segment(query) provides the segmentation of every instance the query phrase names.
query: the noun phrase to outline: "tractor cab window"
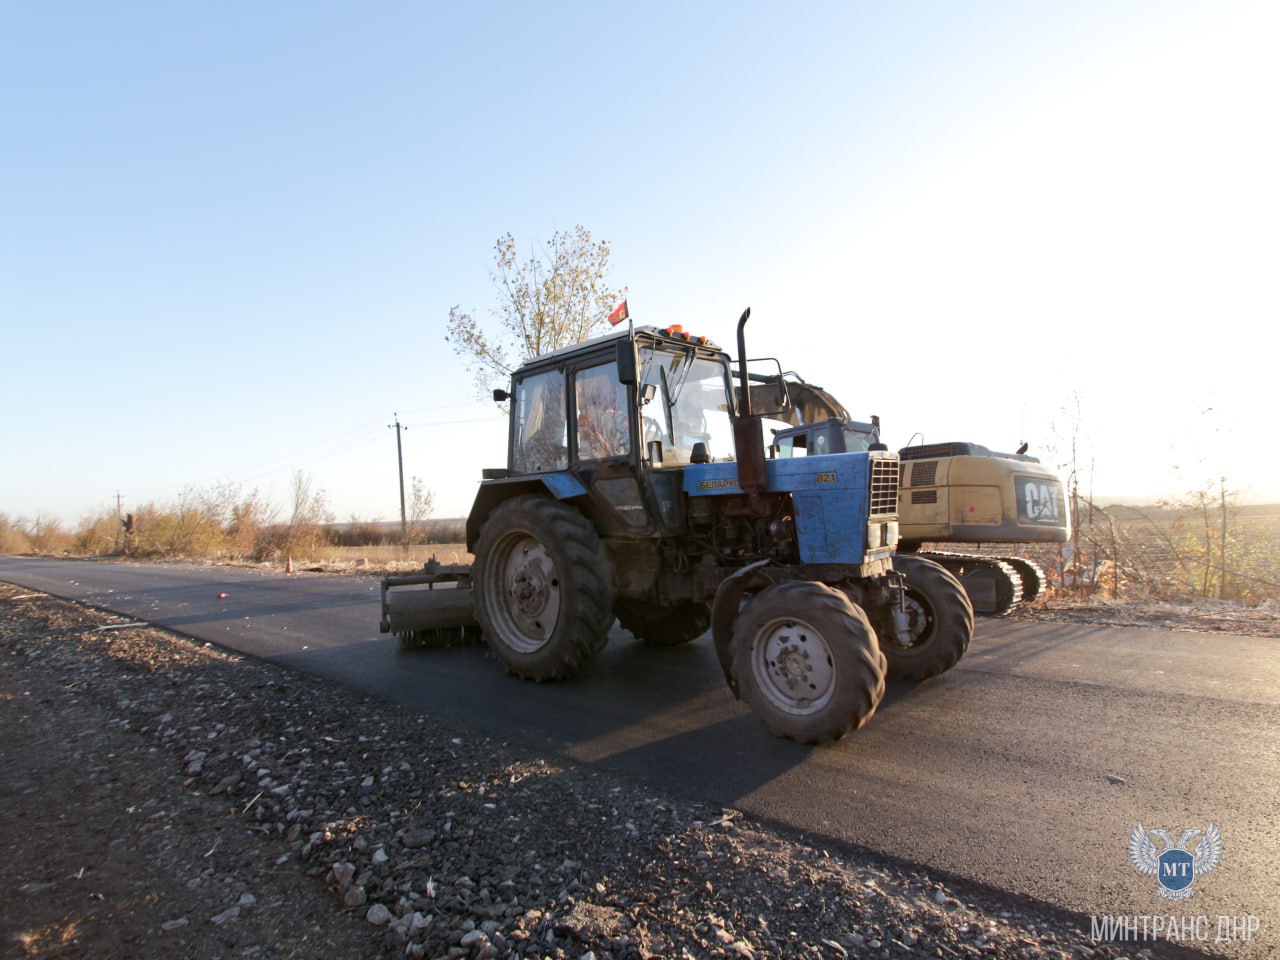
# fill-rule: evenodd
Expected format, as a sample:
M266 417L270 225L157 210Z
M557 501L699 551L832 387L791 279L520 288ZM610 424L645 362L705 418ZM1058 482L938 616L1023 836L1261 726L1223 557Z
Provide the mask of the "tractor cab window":
M802 433L787 436L780 438L776 441L777 455L780 459L807 456L807 436Z
M577 454L580 461L627 456L632 448L626 386L620 382L616 362L611 362L578 371L575 376L575 401L577 417Z
M514 473L535 473L566 469L568 465L566 394L565 376L562 372L553 370L523 379L515 387L515 417L511 468Z
M798 433L777 440L778 458L787 458L822 455L833 452L829 436L821 431L816 431L812 434Z
M864 452L870 449L871 444L877 442L877 436L869 432L853 427L846 426L844 430L844 440L846 452Z
M662 464L673 465L690 464L695 445L701 443L712 460L733 460L734 448L725 365L696 355L694 351L670 351L647 348L641 351L641 396L653 395L641 410L641 424L646 450L652 441L660 441L663 449Z

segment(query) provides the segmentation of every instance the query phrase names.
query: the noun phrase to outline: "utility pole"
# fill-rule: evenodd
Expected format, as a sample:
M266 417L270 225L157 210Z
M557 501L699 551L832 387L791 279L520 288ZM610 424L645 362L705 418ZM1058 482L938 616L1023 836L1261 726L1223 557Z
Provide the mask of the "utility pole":
M402 426L398 420L398 414L394 413L395 423L387 426L396 430L400 501L402 528L402 543L407 551L409 544L405 495L401 434L407 427Z
M1219 490L1221 513L1219 552L1219 574L1217 580L1217 599L1222 600L1225 596L1225 583L1227 575L1226 560L1226 552L1229 516L1225 490L1225 476L1220 476Z

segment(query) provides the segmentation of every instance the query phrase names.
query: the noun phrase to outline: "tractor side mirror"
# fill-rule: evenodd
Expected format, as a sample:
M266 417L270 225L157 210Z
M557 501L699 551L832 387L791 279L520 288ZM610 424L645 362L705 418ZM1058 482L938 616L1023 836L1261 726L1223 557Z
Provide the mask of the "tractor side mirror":
M618 343L617 348L617 366L619 382L625 385L635 384L637 380L637 369L635 349L632 341L629 338Z

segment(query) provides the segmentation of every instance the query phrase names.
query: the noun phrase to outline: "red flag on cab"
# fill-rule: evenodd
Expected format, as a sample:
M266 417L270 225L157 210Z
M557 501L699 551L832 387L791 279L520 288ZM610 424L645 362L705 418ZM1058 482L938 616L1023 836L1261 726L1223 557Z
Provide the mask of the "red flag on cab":
M623 321L629 319L629 314L626 300L624 299L620 305L608 315L608 322L614 326Z

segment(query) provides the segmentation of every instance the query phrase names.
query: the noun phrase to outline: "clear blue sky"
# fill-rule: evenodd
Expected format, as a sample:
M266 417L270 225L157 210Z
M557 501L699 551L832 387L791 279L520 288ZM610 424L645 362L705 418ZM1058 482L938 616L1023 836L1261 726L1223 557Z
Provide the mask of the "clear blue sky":
M1252 498L1280 499L1272 449L1280 180L1280 7L1273 3L728 3L680 4L0 3L0 343L0 513L77 519L110 506L173 501L184 488L234 482L283 502L294 469L313 475L338 518L398 516L393 413L405 423L406 470L435 493L439 517L466 514L482 466L503 463L504 424L475 391L443 337L450 306L488 312L492 242L510 230L525 248L579 222L614 245L612 283L627 286L636 323L680 323L728 344L740 309L752 305L751 347L833 391L858 415L880 414L890 441L968 439L1007 449L1026 439L1050 462L1061 462L1078 397L1081 459L1096 494L1132 497L1182 491L1222 474Z

